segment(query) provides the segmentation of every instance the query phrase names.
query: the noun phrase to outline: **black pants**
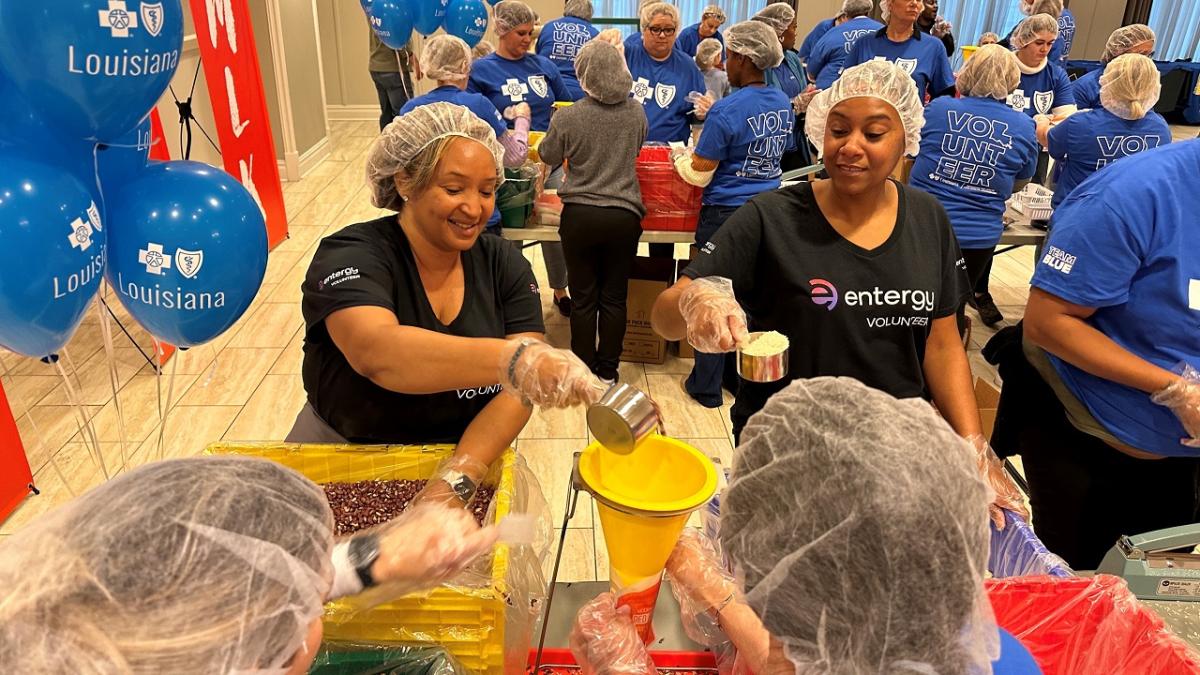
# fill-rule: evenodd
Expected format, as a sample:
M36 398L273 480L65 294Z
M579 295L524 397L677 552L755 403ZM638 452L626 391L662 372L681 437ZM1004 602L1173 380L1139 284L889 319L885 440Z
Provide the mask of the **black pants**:
M616 379L626 324L626 304L629 278L639 239L642 233L640 219L634 212L622 208L589 206L569 203L562 210L560 232L574 304L571 316L571 350L601 378Z
M1100 439L1079 431L1068 421L1062 402L1023 355L1018 343L1003 351L1001 369L1004 384L993 438L1002 454L1020 453L1029 485L1035 532L1045 545L1078 570L1094 570L1121 535L1132 535L1196 522L1200 505L1200 458L1138 459L1116 450Z
M994 254L994 247L983 249L961 249L964 258L969 284L976 294L987 292L987 277L990 271ZM965 329L965 304L960 306L957 313L958 325L961 334ZM982 283L984 289L981 293L979 288Z
M391 72L369 71L376 88L381 110L380 125L381 130L395 118L403 106L414 94L414 89L409 72L406 69L404 73Z

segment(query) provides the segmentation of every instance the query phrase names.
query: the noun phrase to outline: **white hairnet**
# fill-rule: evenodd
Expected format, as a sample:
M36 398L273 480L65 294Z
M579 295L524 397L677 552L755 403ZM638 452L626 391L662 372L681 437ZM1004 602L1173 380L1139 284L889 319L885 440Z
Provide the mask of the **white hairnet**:
M924 400L899 400L850 378L823 377L793 382L751 418L742 435L728 489L722 496L721 544L732 559L747 600L799 673L983 673L999 653L998 633L983 584L989 546L988 505L995 496L979 477L973 450Z
M397 117L383 129L369 150L366 165L366 174L373 206L400 212L403 201L396 188L395 177L403 172L413 175L421 168L413 165L426 148L443 138L454 136L470 139L482 144L493 154L498 177L502 181L504 151L491 126L464 107L445 102L436 102L416 107L407 114Z
M311 623L319 619L332 579L333 516L321 488L294 471L268 460L238 457L199 457L152 463L119 476L64 505L10 537L0 558L0 660L8 672L29 675L80 673L280 673L304 643Z
M841 10L842 14L848 17L856 17L869 14L873 6L872 0L844 0Z
M640 14L640 27L642 31L647 30L654 18L660 15L665 15L670 17L677 28L680 22L680 17L679 10L673 5L666 2L654 1L643 5Z
M495 52L495 47L491 42L485 39L476 44L472 51L472 59L473 61L489 55Z
M737 23L727 29L724 36L727 49L732 53L736 53L748 57L757 68L764 71L778 66L784 58L782 46L778 37L770 26L762 22L750 20Z
M714 38L706 38L699 42L696 49L696 54L694 59L698 67L705 69L713 67L720 59L724 47L721 42Z
M1117 57L1126 53L1138 46L1147 42L1152 44L1156 42L1156 35L1150 27L1144 24L1134 24L1119 28L1112 33L1108 39L1100 61L1106 63Z
M564 16L579 18L589 22L592 19L594 11L591 0L565 0Z
M1010 40L1012 47L1017 50L1021 49L1037 40L1040 34L1051 34L1055 40L1058 34L1058 26L1057 19L1047 14L1036 14L1022 21L1014 30Z
M1036 0L1033 4L1031 10L1031 14L1035 15L1040 14L1048 14L1056 18L1060 17L1063 11L1063 0Z
M1161 89L1161 79L1159 71L1152 60L1147 56L1135 54L1125 54L1117 57L1107 64L1100 78L1100 98L1102 106L1111 113L1126 120L1142 119L1151 111L1158 101Z
M775 31L777 38L781 38L794 23L796 16L794 9L785 3L774 3L768 5L754 15L751 20L763 22L769 26Z
M580 49L575 58L575 69L580 86L588 96L604 104L616 104L628 99L633 82L621 50L610 43L598 40L591 40Z
M723 9L719 5L711 4L704 8L702 15L702 20L706 18L717 18L721 24L725 23L727 21L727 17Z
M994 32L988 31L981 34L979 41L979 46L985 46L985 41L989 44L996 44L1000 42L1000 36Z
M1012 51L997 44L990 44L980 47L959 72L956 84L961 95L966 96L992 98L1003 101L1019 86L1021 74L1019 62L1016 56Z
M845 70L840 78L813 98L807 110L805 130L810 141L820 150L824 146L826 125L829 113L844 100L861 97L877 98L891 105L897 112L905 132L907 156L915 156L919 150L921 131L924 125L924 108L913 79L901 68L892 62L872 60Z
M513 30L522 25L535 23L537 17L529 6L518 0L503 0L493 6L493 12L496 35L502 37Z
M472 58L471 48L460 38L447 34L440 34L428 39L421 54L422 62L426 76L436 81L459 81L468 79Z
M1033 14L1033 0L1020 0L1019 5L1019 11L1026 16L1029 16Z

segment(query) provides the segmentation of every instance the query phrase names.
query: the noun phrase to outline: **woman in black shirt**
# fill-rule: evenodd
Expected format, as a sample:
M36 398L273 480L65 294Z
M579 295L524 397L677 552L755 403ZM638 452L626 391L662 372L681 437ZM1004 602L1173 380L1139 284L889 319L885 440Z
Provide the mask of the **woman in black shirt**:
M490 127L464 107L439 102L417 108L389 124L370 150L366 167L374 204L400 214L350 226L322 240L302 286L305 333L303 377L308 399L287 441L414 444L457 443L455 470L477 483L488 466L514 440L530 416L530 404L559 407L594 401L603 390L599 382L575 356L540 343L544 328L537 285L529 265L517 248L498 238L479 237L493 208L504 153ZM517 395L500 395L503 388Z

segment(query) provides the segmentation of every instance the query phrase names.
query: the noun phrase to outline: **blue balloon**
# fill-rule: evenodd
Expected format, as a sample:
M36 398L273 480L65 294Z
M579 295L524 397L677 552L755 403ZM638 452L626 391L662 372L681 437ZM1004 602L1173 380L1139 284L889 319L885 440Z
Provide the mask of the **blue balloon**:
M465 41L469 47L474 47L483 37L488 27L488 15L486 7L480 0L451 0L446 10L444 26L447 33L458 37Z
M93 191L96 184L94 160L95 143L67 136L61 132L47 126L41 118L16 90L15 85L0 72L0 101L6 102L0 109L0 149L13 149L28 157L44 158L61 168L71 172Z
M414 28L421 34L427 36L437 31L443 24L449 0L415 0L415 17Z
M0 2L0 68L5 71L35 113L69 137L105 142L116 138L133 128L148 113L171 81L179 62L183 38L183 15L179 0L19 0Z
M0 151L0 345L26 356L41 358L57 353L71 338L99 287L104 268L106 242L99 209L88 186L70 172L65 171L44 154L38 157L11 147Z
M378 37L384 44L393 49L402 49L407 45L411 37L415 16L412 6L408 0L371 0L368 15L369 22Z
M267 239L263 213L249 192L226 172L200 162L172 161L151 163L132 180L106 196L109 216L107 278L128 312L154 336L180 347L192 347L209 341L226 331L247 310L259 289L265 273L267 257Z
M111 190L115 190L133 178L149 164L149 153L152 143L152 124L148 115L137 127L108 144L99 146L96 156L97 170L102 191L106 193Z

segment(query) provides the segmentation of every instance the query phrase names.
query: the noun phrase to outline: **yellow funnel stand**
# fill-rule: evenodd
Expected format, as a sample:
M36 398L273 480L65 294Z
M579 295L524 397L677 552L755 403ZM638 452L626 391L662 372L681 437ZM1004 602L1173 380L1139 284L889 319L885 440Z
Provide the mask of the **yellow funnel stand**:
M974 45L963 45L961 48L963 55L963 62L966 63L974 54L979 48L978 46Z

